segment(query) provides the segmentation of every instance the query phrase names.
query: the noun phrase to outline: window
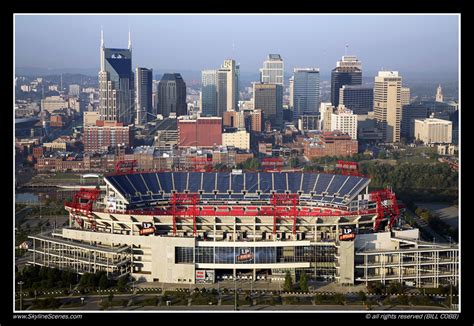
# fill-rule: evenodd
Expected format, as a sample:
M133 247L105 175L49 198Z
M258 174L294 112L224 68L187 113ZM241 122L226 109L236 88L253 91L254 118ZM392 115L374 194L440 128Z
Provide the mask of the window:
M214 248L210 247L196 247L195 256L196 254L196 263L214 263Z
M194 263L193 247L175 247L175 263L178 264L190 264Z

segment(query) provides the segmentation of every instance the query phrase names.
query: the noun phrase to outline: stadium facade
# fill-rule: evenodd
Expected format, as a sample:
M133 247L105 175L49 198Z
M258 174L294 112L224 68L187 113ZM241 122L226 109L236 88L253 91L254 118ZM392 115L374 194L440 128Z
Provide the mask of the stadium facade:
M313 279L338 282L344 284L397 281L413 286L435 286L458 282L458 246L420 242L418 229L400 227L397 219L399 214L395 195L389 190L368 193L370 178L356 175L284 172L244 172L235 170L228 173L204 172L128 172L105 176L106 191L82 189L65 208L69 211L69 226L58 230L30 237L33 241L31 264L74 270L79 273L106 271L110 277L119 277L128 273L140 280L190 284L215 281L220 278L244 276L254 280L261 278L280 278L289 270L296 279L303 271Z

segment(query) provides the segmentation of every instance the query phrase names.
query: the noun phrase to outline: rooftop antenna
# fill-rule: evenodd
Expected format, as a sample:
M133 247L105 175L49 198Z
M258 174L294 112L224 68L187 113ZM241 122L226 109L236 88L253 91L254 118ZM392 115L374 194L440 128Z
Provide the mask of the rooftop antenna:
M129 26L128 41L128 49L131 50L132 48L131 37L131 33L130 28Z
M104 48L104 40L103 31L103 27L101 24L101 48Z
M347 43L345 46L345 56L347 56L347 51L349 46Z

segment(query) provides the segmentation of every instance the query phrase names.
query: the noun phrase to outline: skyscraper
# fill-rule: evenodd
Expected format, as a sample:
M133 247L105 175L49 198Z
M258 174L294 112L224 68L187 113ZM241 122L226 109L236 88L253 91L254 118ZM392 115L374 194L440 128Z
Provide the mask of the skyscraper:
M284 64L283 60L279 54L269 54L266 61L264 61L263 66L260 70L260 79L261 83L277 84L284 86Z
M101 32L100 62L99 81L99 106L100 120L114 121L129 124L133 122L134 104L134 87L132 67L132 53L130 33L129 34L129 40L128 49L105 48L104 43L103 32Z
M336 107L340 104L339 101L339 96L340 88L345 85L362 85L362 70L361 63L356 56L343 56L341 61L337 61L336 68L333 69L331 75L331 101L332 105Z
M382 131L385 142L400 142L401 108L401 98L402 78L397 71L380 71L375 78L374 93L374 115L378 128Z
M293 120L297 121L300 116L305 115L315 115L318 111L320 100L320 81L319 68L294 68L293 97Z
M152 98L152 94L153 78L152 69L137 67L135 75L135 89L136 97L135 101L136 113L136 117L135 124L140 125L146 124L146 122L150 121L151 114L153 114Z
M401 102L402 108L405 104L406 105L410 104L410 88L406 87L401 87Z
M159 81L157 80L153 80L152 87L152 102L153 112L151 112L155 115L157 115L158 101L158 89Z
M203 116L218 116L217 105L217 70L203 70L202 73L202 80L201 103L201 110Z
M221 67L217 72L217 116L223 116L223 112L227 111L238 110L239 90L239 65L236 65L235 60L231 59L226 59Z
M283 123L283 88L281 85L273 84L262 84L254 83L254 109L262 111L265 122L270 121L272 128L281 128Z
M179 73L165 73L161 79L158 86L158 114L160 114L164 117L169 117L171 113L175 113L177 118L178 117L183 115L187 115L186 92L186 85L182 77Z
M360 85L344 85L340 90L339 103L352 110L354 114L361 115L367 115L369 111L373 111L373 87L369 87Z
M293 110L294 106L294 101L293 103L294 97L294 76L291 76L289 80L289 109L292 110Z

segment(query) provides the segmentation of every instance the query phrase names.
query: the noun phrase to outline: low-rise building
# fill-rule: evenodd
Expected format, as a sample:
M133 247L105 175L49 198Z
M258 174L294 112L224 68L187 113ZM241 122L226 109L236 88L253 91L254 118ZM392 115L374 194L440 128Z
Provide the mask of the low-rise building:
M314 138L308 138L303 141L304 149L304 156L309 160L314 157L333 156L351 156L358 153L358 141L351 138L351 136L346 133L335 131L333 132L324 132L318 135Z
M424 144L443 143L452 143L452 122L450 121L439 119L429 118L422 120L415 120L415 136L417 140L421 140Z
M224 132L222 135L222 145L225 146L233 146L240 149L249 150L250 148L250 134L244 129L242 130L238 130L231 132Z

